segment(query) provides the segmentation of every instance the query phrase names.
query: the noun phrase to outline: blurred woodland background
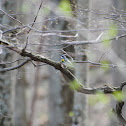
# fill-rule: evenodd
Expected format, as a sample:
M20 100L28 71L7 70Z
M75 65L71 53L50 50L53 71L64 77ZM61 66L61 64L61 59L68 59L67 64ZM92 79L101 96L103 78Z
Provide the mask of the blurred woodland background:
M125 83L122 84L122 88L118 88L121 84L121 83L126 81L126 4L126 0L0 0L0 126L125 126L126 124L125 117L126 119L125 90ZM72 62L67 66L63 65L60 58L63 54Z

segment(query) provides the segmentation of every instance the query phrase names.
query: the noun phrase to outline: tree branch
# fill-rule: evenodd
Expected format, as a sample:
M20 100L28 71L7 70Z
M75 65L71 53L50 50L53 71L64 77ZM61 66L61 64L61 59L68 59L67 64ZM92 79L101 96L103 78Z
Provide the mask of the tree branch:
M32 59L28 58L23 62L14 67L11 67L0 69L0 72L4 72L13 70L17 69L21 67Z
M59 70L71 81L76 80L76 79L72 73L71 73L69 69L64 67L61 63L56 62L41 55L37 54L36 54L32 52L27 51L14 46L8 42L4 41L5 40L0 40L0 44L4 45L7 48L14 51L15 52L16 52L21 55L21 56L31 58L26 60L29 60L22 63L23 64L24 64L30 60L42 62L54 67L55 69ZM97 94L95 93L100 92L106 94L111 94L116 91L120 91L123 87L124 86L126 85L126 82L124 82L118 87L109 87L105 85L105 86L98 88L88 88L84 87L77 82L80 87L79 89L76 89L78 92L86 94ZM23 65L19 64L21 68L21 66ZM18 66L17 67L18 69Z
M20 24L23 25L23 23L18 20L10 15L11 14L6 13L4 10L0 9L0 11L1 11L6 15Z
M78 45L91 44L98 44L103 42L103 39L102 41L98 41L100 38L102 34L101 35L100 34L96 40L84 41L62 41L61 44L56 44L59 45L65 45L63 44L68 45ZM120 38L126 37L126 34L123 34L109 39L105 39L104 41L108 41L117 40Z
M126 121L123 116L122 114L122 110L124 103L124 101L117 101L116 104L116 111L115 111L117 115L117 117L120 123L124 126L126 126Z
M29 58L27 59L22 63L15 67L9 68L7 68L0 70L0 72L3 71L8 71L16 69L22 66L26 63L31 60L35 61L39 61L47 64L54 67L55 69L59 70L71 81L75 80L78 84L79 88L78 89L74 89L81 93L86 94L95 94L99 92L105 94L112 94L117 91L122 91L123 88L126 84L126 82L121 83L119 87L110 87L106 85L102 86L104 87L94 88L90 88L84 87L79 83L78 82L74 75L70 72L70 70L62 65L62 64L49 59L41 55L32 53L33 52L29 52L23 49L19 49L18 47L15 47L11 44L5 41L1 40L0 39L0 44L4 45L7 48L16 52L22 56L27 57ZM124 104L124 102L122 99L121 101L117 101L116 104L116 108L115 112L119 120L123 126L125 126L126 125L126 121L123 116L122 113L122 108Z
M120 123L124 126L126 126L126 121L123 116L122 113L122 109L124 105L125 101L124 103L122 96L120 96L120 100L117 100L116 103L116 108L114 110L114 114L115 112ZM122 90L123 88L126 84L126 82L122 82L120 86L115 90L117 90L121 91L122 94Z

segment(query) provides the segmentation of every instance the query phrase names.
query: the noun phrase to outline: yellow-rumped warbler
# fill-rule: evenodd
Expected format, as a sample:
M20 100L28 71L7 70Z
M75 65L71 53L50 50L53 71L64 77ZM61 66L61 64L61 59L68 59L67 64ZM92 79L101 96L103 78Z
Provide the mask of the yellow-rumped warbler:
M61 63L65 64L67 61L67 59L65 55L62 55L61 58Z
M67 67L71 68L75 68L75 67L72 62L68 59L67 58L64 54L61 56L61 63L66 66L67 69Z

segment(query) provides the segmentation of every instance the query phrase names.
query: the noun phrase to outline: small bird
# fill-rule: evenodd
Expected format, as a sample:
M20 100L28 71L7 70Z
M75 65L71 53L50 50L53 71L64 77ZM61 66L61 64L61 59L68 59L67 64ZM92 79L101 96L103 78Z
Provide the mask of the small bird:
M65 55L62 55L61 58L61 63L65 64L68 60Z
M64 54L61 56L61 62L67 69L67 67L71 68L75 68L75 67L72 62L68 59L67 58Z

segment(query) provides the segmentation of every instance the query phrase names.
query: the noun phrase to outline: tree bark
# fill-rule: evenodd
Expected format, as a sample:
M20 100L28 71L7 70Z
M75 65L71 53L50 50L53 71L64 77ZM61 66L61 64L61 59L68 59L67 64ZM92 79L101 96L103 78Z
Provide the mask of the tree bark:
M0 125L3 126L11 126L12 124L13 117L12 114L11 97L11 73L9 72L2 72L0 76L0 99L1 97L0 106ZM0 9L1 9L8 13L12 13L15 12L14 8L16 7L15 0L7 1L0 0ZM1 24L0 28L1 30L5 30L6 27L3 26L9 25L8 26L13 24L11 19L6 16L7 15L1 14L0 24ZM0 60L4 62L8 61L12 59L12 55L8 50L2 49L3 51L0 57ZM0 65L0 68L4 68L7 66L5 65ZM10 10L12 11L9 11ZM4 39L4 36L3 37Z
M54 68L50 67L49 68L50 77L49 84L49 125L52 126L62 126L64 125L71 126L72 122L72 117L69 116L69 113L72 111L73 107L73 91L69 88L68 83L69 83L66 79L65 82L62 82L63 76L58 73ZM49 28L51 30L62 30L66 29L67 22L62 19L62 17L60 20L60 17L57 17L58 24L56 24L55 20ZM51 52L51 55L55 61L60 61L60 56L63 54L61 53L55 52ZM61 38L54 36L55 37L50 37L49 45L50 44L55 44L56 42L61 40L63 38ZM59 5L61 1L54 0L51 2L54 2L57 6ZM55 15L52 11L51 13L51 17L53 18L58 15ZM54 10L56 9L51 9Z
M114 40L112 44L113 48L113 49L117 55L117 59L118 58L122 60L122 64L126 62L126 39L124 36L124 38L116 40L115 42ZM122 82L126 81L126 73L125 75L126 69L124 68L119 67L117 68L113 68L112 72L113 84L115 86L119 86L121 82ZM126 11L126 1L124 0L119 0L121 1L115 0L114 3L116 9L117 7L117 9ZM111 125L114 126L118 126L118 122L116 117L114 118L112 118L112 120ZM125 26L125 24L123 24L115 22L120 30L122 27L122 30ZM126 108L125 104L123 108L124 118L126 118ZM123 34L126 32L120 31L118 31L118 34ZM113 100L112 105L112 106L116 104ZM118 65L120 65L121 61L120 63L114 62ZM125 18L120 19L123 20L125 20ZM121 12L122 11L118 12L121 13ZM126 89L122 90L125 91L125 90ZM126 100L125 101L126 103Z
M22 73L20 73L18 68L17 70L10 72L15 76L11 78L12 82L11 88L12 96L12 101L11 101L13 112L13 125L16 126L25 126L27 125L26 112L26 99L25 95L26 91L26 77L24 73L25 73L25 69L23 66L20 70L24 72ZM14 9L14 13L21 12L21 8L23 4L23 0L21 1L14 1L15 7L12 5L11 5ZM12 57L13 61L14 60L19 58L19 55L16 54L15 53ZM19 64L20 62L19 60L19 62L12 64L15 66ZM18 17L21 19L19 19L21 22L25 19ZM16 22L13 20L12 20L14 25L16 25ZM21 40L23 43L24 39L24 38L22 38ZM16 16L14 17L18 19Z
M49 77L49 126L59 126L63 124L64 124L64 113L63 102L63 98L61 93L63 89L62 88L61 80L60 78L60 74L53 68L49 66L49 74L50 72ZM64 21L57 21L59 22L58 26L54 20L51 25L51 22L48 23L48 28L51 30L61 30L64 25ZM52 52L48 55L51 56L52 56L53 60L58 61L60 57L60 54L58 52L50 51ZM55 36L51 36L49 40L49 44L51 45L55 44L55 42L60 40L59 38ZM52 2L58 6L60 2L60 0L59 1L57 0L52 0ZM56 16L54 12L52 11L50 13L50 15L53 21L53 17L55 17ZM54 8L51 10L56 10ZM50 50L52 49L51 47Z
M101 29L108 28L108 29L110 28L110 24L109 20L105 20L107 19L103 18L108 16L104 15L101 14L110 14L110 10L112 6L112 0L90 0L89 5L89 29ZM97 62L101 61L100 59L101 57L107 48L106 48L103 43L103 45L101 44L96 45L98 44L94 45L89 45L89 51L93 52L92 53L92 59L90 60L94 61L93 60ZM103 70L100 69L96 67L92 71L96 70L95 71L95 72L92 76L91 78L89 77L90 78L90 82L92 81L92 85L90 84L90 86L92 86L99 85L97 84L100 79L101 79L101 80L100 84L104 83L103 81L105 74L105 72L102 73L104 74L101 74L101 70L105 71L102 69ZM109 31L89 31L89 35L88 33L89 40L96 40L97 37L102 33L103 33L103 35L100 39L99 41L105 40L103 39L107 36L108 32ZM99 120L100 121L97 121L95 119L97 118L95 118L91 121L95 121L94 123L97 125L102 125L103 122ZM103 113L103 111L98 109L92 108L96 110L93 111L97 111L97 116L101 116L101 113ZM105 125L109 125L110 121L110 119L111 118L107 117L107 122L106 120ZM89 117L91 118L93 117L93 114L90 114ZM95 79L95 74L96 73L97 73L96 76L98 77L96 78ZM95 58L93 58L93 55L95 55ZM105 83L107 83L107 80L105 80ZM91 74L89 74L90 77ZM96 80L98 78L97 82ZM94 117L96 116L94 114ZM92 124L87 124L90 125ZM102 51L103 49L103 53ZM101 52L102 54L100 54ZM92 78L93 80L91 80ZM89 123L91 123L90 121ZM110 47L111 49L111 46ZM109 47L108 48L109 50Z
M77 92L75 92L74 99L74 113L73 122L74 124L78 123L79 125L80 126L85 126L87 125L88 109L88 103L87 96L85 95L83 95ZM77 29L89 28L88 27L88 19L89 18L85 18L85 14L88 17L88 13L85 13L80 9L88 9L89 1L89 0L82 1L84 0L78 0L77 5L78 7L77 12L78 12L76 16L77 16L77 22L78 20L77 27L78 25ZM76 64L75 73L75 75L78 80L81 84L83 84L84 87L88 87L88 75L87 77L88 71L88 64ZM75 49L76 61L83 61L87 60L86 52L84 50L87 48L86 45L77 45L79 46L75 46ZM80 41L88 40L87 35L85 37L85 32L82 32L84 33L78 31L78 35L77 40ZM84 48L83 49L83 50L80 49ZM83 14L81 13L83 12Z

